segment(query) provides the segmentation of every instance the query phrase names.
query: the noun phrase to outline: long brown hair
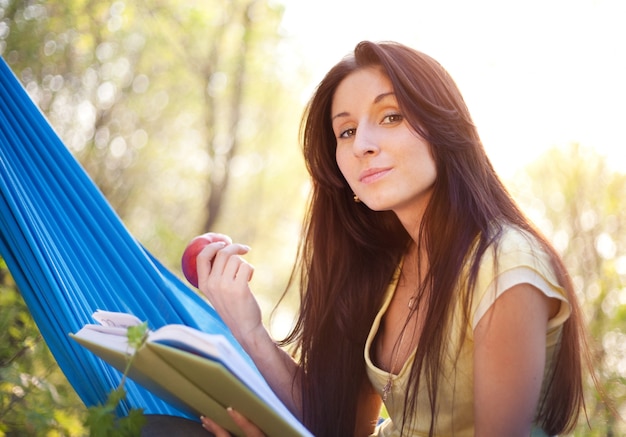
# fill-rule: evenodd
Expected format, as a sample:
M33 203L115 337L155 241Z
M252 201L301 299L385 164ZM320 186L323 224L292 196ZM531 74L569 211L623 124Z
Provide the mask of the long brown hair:
M431 403L431 435L434 429L437 384L447 327L440 328L442 319L447 321L453 299L462 298L468 309L481 257L490 245L496 244L503 225L512 224L534 235L552 257L555 271L572 307L572 314L564 326L561 344L554 361L554 369L539 409L538 422L549 435L572 430L583 402L579 334L582 326L571 281L559 257L549 243L529 222L513 201L492 167L458 88L446 71L431 57L397 43L362 42L324 77L309 103L304 116L301 133L305 160L312 179L312 194L298 255L297 270L300 274L301 309L294 329L285 342L295 342L301 364L304 422L316 436L353 435L358 395L365 377L364 344L389 282L411 240L395 215L390 211L376 212L353 200L353 195L335 160L336 140L332 130L330 110L335 90L342 80L358 69L373 66L380 68L390 79L401 110L408 123L430 144L437 170L433 193L420 226L420 244L427 254L429 268L421 290L437 290L425 295L426 312L424 326L435 326L439 329L424 329L420 337L406 395L404 418L415 417L417 386L427 387ZM456 296L462 271L471 251L469 277L460 296Z

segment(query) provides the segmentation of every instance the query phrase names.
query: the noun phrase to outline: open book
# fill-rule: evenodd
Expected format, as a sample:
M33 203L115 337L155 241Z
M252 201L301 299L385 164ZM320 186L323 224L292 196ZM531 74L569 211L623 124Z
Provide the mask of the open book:
M149 332L145 344L135 353L128 377L183 411L197 417L203 415L212 419L235 435L242 436L242 432L232 420L226 411L227 406L240 412L258 426L268 436L313 436L310 432L297 420L273 392L261 375L222 335L208 334L184 325L171 324ZM129 357L135 351L127 342L127 327L142 323L139 319L131 314L104 311L98 310L92 317L99 323L86 325L71 337L114 367L123 372Z

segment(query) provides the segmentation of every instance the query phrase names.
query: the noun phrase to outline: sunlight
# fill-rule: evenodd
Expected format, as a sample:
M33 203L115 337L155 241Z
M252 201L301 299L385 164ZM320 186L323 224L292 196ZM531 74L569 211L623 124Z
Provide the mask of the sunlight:
M433 56L449 70L464 94L492 161L502 176L508 177L547 148L576 142L596 149L621 171L626 171L626 140L621 127L626 117L626 47L626 27L621 24L626 14L626 2L619 0L532 0L518 4L489 0L400 1L383 8L379 2L368 4L356 0L304 2L296 0L281 0L285 6L284 31L291 44L289 61L301 60L312 74L305 93L307 97L325 72L360 40L397 40Z

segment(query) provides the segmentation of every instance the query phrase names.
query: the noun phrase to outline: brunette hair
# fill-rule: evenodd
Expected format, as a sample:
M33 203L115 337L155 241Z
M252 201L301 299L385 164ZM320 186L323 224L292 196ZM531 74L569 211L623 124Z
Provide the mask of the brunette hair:
M465 103L455 83L442 66L429 56L397 43L360 42L354 51L331 69L316 89L303 118L301 133L305 160L312 179L312 193L299 250L296 272L300 274L301 309L294 329L285 342L295 342L301 366L304 422L317 437L353 434L357 408L356 401L366 374L363 354L365 341L386 289L411 239L394 214L388 211L377 212L353 201L353 194L337 165L335 157L336 140L332 127L330 110L336 88L351 73L366 67L378 67L390 80L403 116L413 129L430 144L437 171L433 192L421 224L419 245L428 255L428 270L421 288L426 311L424 326L438 329L424 329L420 337L406 395L404 418L415 416L417 386L427 387L431 403L431 434L433 433L437 400L436 395L441 358L446 342L447 321L453 299L462 298L468 309L481 257L490 245L496 244L504 226L513 225L532 234L552 257L554 269L571 305L572 313L563 327L562 340L554 360L554 368L538 413L537 423L551 435L571 430L575 426L583 398L580 351L581 322L572 283L560 258L550 244L528 221L512 199L490 164ZM463 268L469 258L470 262L469 276L461 296L457 296Z

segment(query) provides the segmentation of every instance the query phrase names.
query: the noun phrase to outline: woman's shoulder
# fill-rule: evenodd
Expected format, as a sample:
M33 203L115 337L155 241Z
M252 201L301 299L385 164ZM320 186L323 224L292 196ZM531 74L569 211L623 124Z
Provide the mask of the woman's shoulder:
M502 269L512 268L519 266L526 266L541 271L548 270L552 270L551 255L539 238L527 231L511 224L505 224L501 228L497 238L493 242L485 254L481 264L485 265L485 262L494 263Z
M531 249L539 247L540 243L538 239L528 231L511 224L504 224L501 228L500 238L498 240L503 249Z
M477 276L473 291L474 297L473 305L474 309L474 316L473 321L474 327L482 316L502 293L518 284L525 283L533 286L549 297L563 301L563 320L569 313L569 307L566 302L566 294L560 283L555 267L553 256L544 245L539 238L527 231L511 225L503 226L498 237L481 258Z

